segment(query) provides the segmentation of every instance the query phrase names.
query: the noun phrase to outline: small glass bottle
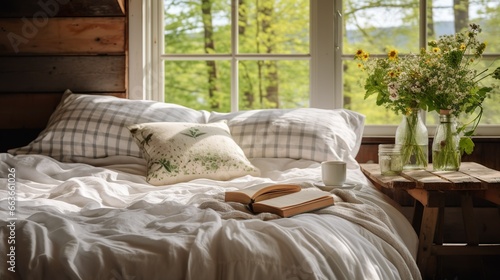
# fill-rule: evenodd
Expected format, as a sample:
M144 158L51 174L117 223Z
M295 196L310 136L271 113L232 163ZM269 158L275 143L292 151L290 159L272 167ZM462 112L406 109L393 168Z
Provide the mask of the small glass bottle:
M456 118L449 114L440 114L440 122L436 130L435 136L433 140L432 149L433 170L438 171L455 171L459 170L461 163L461 154L459 146L460 136L457 131L457 125Z
M389 144L380 144L378 148L378 155L380 170L382 175L396 175L400 174L403 169L403 165L401 153L401 145Z

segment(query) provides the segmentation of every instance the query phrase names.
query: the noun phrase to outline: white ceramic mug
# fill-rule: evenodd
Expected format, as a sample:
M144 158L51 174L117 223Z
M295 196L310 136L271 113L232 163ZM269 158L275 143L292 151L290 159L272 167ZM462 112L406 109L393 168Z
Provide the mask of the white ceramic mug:
M346 179L346 162L342 161L325 161L321 163L322 176L322 180L325 186L341 186L345 183Z

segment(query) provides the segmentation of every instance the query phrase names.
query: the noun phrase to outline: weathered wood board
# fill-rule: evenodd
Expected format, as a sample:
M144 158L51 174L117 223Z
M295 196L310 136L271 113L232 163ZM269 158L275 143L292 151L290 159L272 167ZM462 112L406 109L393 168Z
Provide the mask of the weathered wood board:
M31 92L63 92L67 89L77 92L83 93L88 92L121 92L125 91L125 74L124 76L126 62L125 55L117 55L115 56L37 56L15 57L0 57L0 93Z
M26 20L10 18L4 19L0 19L0 55L48 54L86 54L109 53L121 53L125 52L125 17L104 17L100 18L90 17L80 18L55 18L49 19L43 24L39 26L31 25L27 25Z

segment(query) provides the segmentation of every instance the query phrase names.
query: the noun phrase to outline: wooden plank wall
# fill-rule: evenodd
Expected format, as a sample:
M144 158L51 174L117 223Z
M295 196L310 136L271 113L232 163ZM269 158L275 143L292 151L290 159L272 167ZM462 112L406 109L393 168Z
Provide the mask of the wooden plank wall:
M127 24L125 0L45 0L38 1L18 0L16 1L0 1L0 153L9 148L23 145L32 140L45 126L50 115L58 103L62 94L67 88L74 92L94 94L111 94L127 98Z

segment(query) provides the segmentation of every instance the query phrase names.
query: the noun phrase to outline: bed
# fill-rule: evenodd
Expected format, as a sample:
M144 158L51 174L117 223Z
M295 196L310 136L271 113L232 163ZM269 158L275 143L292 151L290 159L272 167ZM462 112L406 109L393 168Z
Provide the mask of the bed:
M209 112L166 103L125 100L109 96L96 96L72 93L67 91L51 117L45 130L28 145L0 154L0 217L1 255L0 279L421 279L415 261L418 239L413 229L396 204L375 188L362 174L354 158L359 149L364 121L364 116L348 110L290 109L252 110L233 113ZM224 202L224 192L263 183L299 183L305 191L314 190L321 179L320 163L326 160L341 160L347 162L347 184L331 190L336 205L284 219L269 213L254 215L242 204Z

